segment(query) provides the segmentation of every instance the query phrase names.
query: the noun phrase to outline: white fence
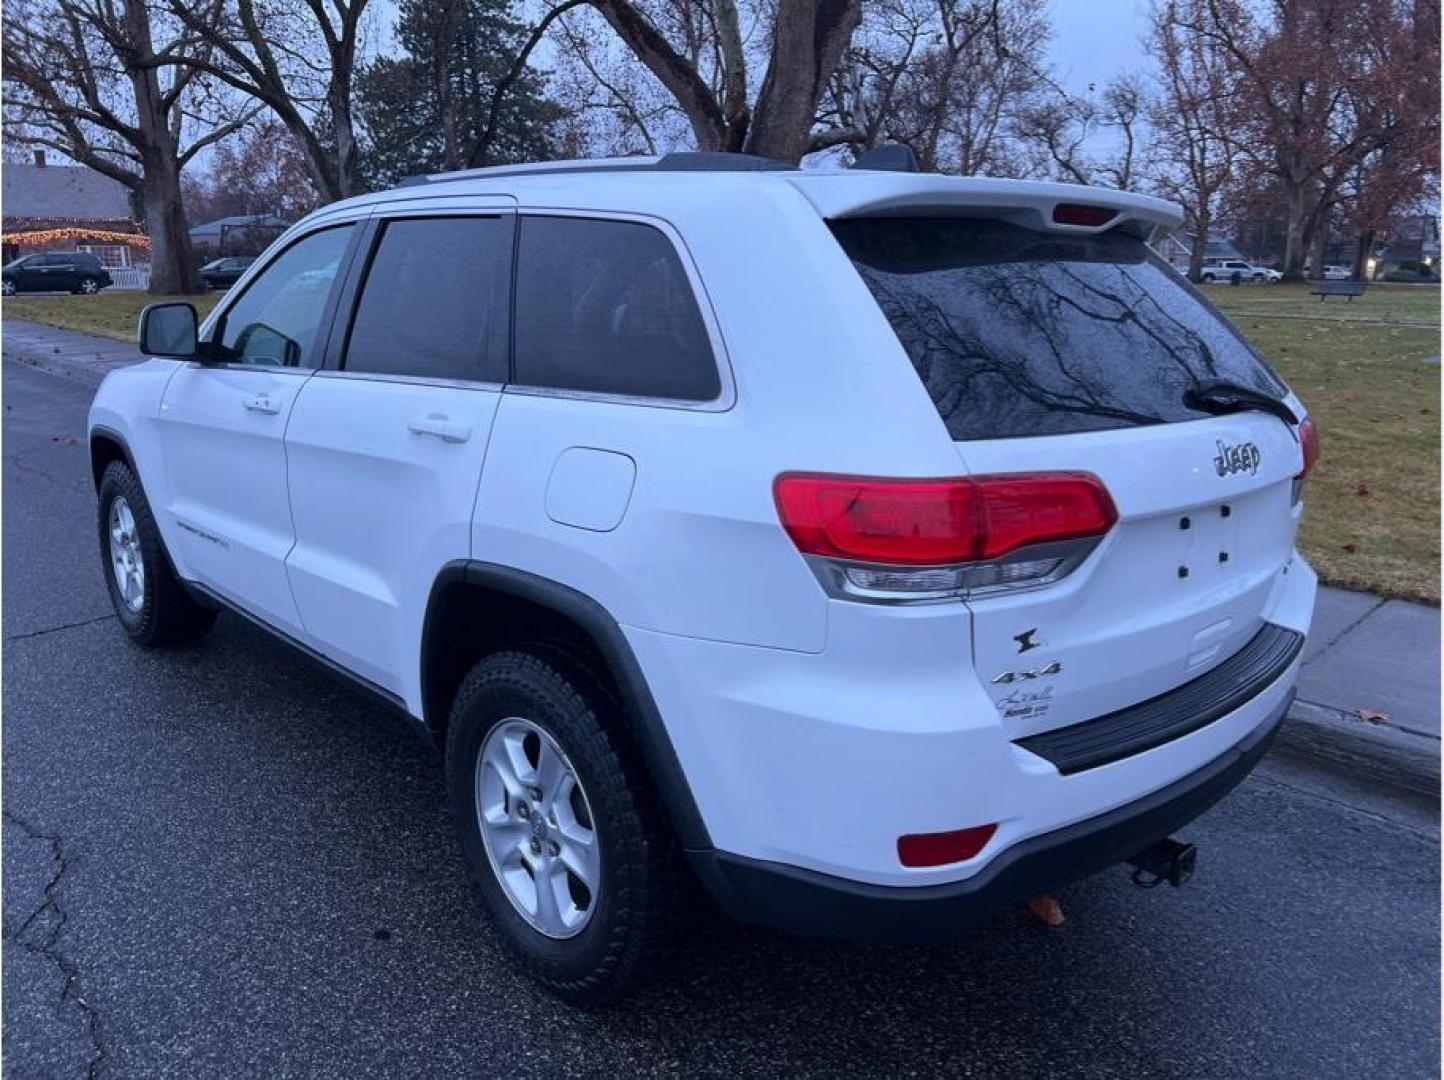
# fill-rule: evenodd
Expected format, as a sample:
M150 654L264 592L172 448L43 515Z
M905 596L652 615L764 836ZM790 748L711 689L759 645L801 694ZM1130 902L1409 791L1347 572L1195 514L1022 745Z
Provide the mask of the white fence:
M109 273L113 280L112 289L123 290L144 291L148 288L150 271L148 266L132 266L134 267L110 269Z

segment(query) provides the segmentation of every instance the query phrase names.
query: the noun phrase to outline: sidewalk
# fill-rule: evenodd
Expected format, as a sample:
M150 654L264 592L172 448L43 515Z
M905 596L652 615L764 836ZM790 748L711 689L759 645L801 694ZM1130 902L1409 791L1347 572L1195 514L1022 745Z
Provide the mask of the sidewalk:
M1281 740L1297 750L1419 790L1436 791L1440 773L1440 611L1428 606L1322 586L1299 680L1297 699ZM142 359L133 345L112 339L10 319L3 321L4 359L30 364L97 386L107 372Z

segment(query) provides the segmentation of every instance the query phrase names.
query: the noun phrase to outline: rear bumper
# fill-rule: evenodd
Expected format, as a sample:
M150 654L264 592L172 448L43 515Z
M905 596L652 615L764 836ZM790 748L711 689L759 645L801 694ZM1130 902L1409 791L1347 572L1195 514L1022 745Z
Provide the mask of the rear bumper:
M985 915L1124 861L1193 820L1241 782L1263 757L1294 696L1291 689L1260 723L1239 742L1201 768L1137 800L1104 813L1022 841L995 856L982 871L964 880L940 885L908 887L862 883L810 870L714 851L688 853L693 867L723 909L739 921L797 932L885 944L924 944L954 940Z

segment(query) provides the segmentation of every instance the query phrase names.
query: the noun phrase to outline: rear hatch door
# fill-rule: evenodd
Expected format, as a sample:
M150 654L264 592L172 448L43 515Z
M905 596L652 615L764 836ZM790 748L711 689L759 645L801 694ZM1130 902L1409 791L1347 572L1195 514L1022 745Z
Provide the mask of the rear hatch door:
M1296 400L1258 354L1203 298L1136 237L1119 230L1083 236L1032 229L1001 219L953 216L848 217L830 224L892 325L957 448L963 472L975 475L1064 471L1093 473L1107 486L1119 521L1075 569L1053 582L976 592L966 600L974 614L974 662L1013 738L1085 721L1158 696L1202 674L1237 652L1261 629L1272 592L1291 561L1298 514L1296 478L1303 469ZM1199 389L1223 386L1262 403L1261 409L1200 400Z

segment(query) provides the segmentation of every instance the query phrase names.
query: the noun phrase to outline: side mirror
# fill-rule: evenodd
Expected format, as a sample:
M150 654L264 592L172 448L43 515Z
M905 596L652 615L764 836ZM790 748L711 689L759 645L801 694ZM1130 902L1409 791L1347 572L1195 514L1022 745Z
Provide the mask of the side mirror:
M141 313L138 329L138 343L140 351L146 355L185 359L197 359L198 319L195 308L189 302L168 302L148 305Z

